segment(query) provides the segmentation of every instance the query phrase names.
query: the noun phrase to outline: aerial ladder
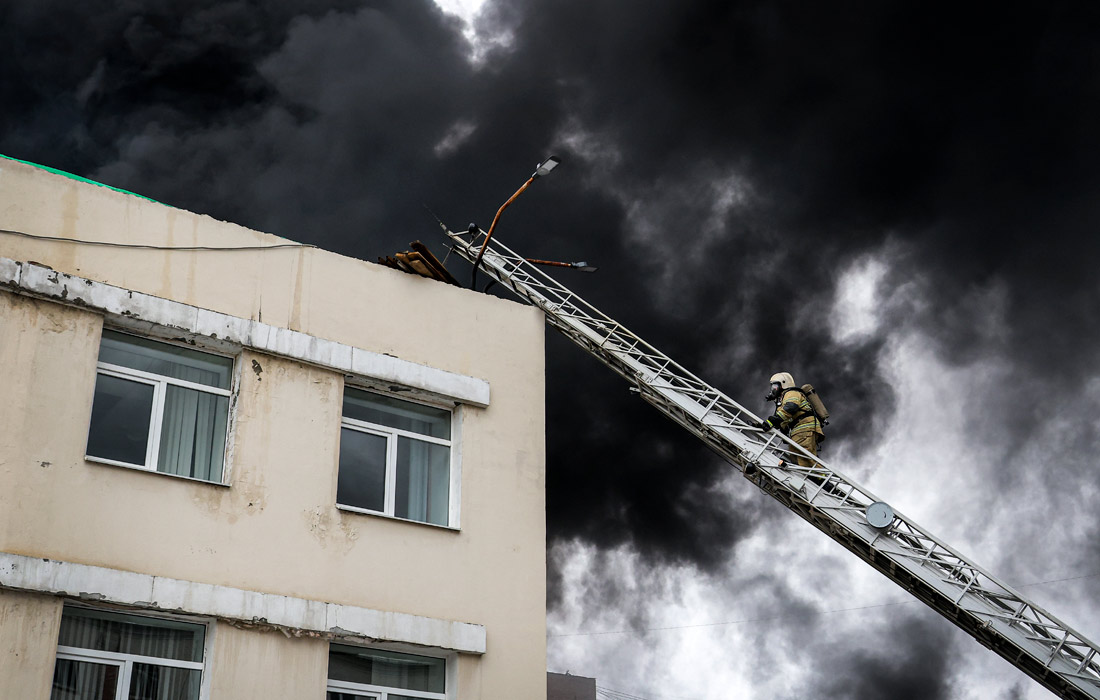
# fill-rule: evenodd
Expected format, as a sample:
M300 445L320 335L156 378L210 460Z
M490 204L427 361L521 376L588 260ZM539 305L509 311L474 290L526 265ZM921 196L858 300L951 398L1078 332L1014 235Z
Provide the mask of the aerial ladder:
M478 227L456 234L440 223L455 252L493 280L544 312L549 324L628 381L642 398L701 440L741 472L745 478L1060 697L1071 699L1100 699L1100 648L874 495L870 491L812 455L778 431L761 430L759 417L678 364L587 302ZM810 464L799 467L797 457Z

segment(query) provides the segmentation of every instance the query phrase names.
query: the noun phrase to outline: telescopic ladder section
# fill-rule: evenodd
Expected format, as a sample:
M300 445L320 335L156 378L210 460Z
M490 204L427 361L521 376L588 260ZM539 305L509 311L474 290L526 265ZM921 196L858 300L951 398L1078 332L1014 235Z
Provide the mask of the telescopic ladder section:
M1064 698L1100 698L1100 651L1097 646L904 516L884 506L874 494L812 456L778 431L762 432L756 415L691 373L493 238L486 248L479 270L546 314L547 322L634 385L641 397L696 436L741 471L747 479L1056 694ZM455 252L472 264L486 238L483 231L455 233L444 228ZM811 466L799 466L794 458L800 457Z

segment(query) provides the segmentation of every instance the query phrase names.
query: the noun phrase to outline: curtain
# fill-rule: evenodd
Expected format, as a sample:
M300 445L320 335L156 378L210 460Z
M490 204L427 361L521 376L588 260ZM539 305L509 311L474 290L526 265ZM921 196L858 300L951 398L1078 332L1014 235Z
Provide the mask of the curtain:
M87 649L196 662L201 662L205 640L205 627L199 624L73 607L67 607L64 612L59 632L58 645Z
M195 382L222 389L229 389L233 359L135 336L104 329L99 357L100 361L164 376Z
M451 414L449 410L428 406L352 388L346 386L344 395L343 415L354 419L449 440L451 436Z
M58 644L64 646L186 661L202 661L205 628L200 625L89 610L70 608L63 615ZM114 700L120 667L95 662L58 659L55 672L52 700ZM174 668L144 663L132 663L130 687L124 696L129 700L197 700L201 681L201 670Z
M128 700L194 700L198 698L201 676L201 672L197 670L164 667L149 664L135 663L132 672Z
M121 666L58 658L55 668L51 700L116 700ZM197 670L163 667L149 664L133 663L130 686L124 697L128 700L194 700L198 698L202 673Z
M384 686L388 688L443 693L445 688L446 661L443 659L333 643L329 646L329 680ZM400 698L405 696L387 690L389 698ZM343 700L340 693L330 692L330 700L334 694L337 700Z
M449 517L449 472L450 450L447 446L401 437L398 442L397 474L395 516L447 526Z
M221 480L224 455L228 409L228 397L213 395L186 388L169 385L166 391L158 464L158 471L212 481Z
M117 685L121 668L117 666L64 659L57 659L50 700L114 700L117 690Z

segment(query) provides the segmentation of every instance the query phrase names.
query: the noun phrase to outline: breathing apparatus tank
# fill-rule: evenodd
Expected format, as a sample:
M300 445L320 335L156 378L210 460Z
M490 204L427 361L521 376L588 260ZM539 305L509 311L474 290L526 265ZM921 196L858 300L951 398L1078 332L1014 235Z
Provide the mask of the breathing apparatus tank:
M810 404L821 423L824 425L828 424L829 413L819 396L812 385L808 383L800 387L807 400Z

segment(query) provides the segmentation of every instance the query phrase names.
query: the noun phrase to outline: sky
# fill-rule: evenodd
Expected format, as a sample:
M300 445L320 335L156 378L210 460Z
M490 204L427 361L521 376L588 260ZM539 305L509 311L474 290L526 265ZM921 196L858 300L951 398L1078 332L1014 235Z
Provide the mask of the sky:
M1084 3L958 3L534 0L271 0L109 1L7 0L0 9L0 153L68 171L176 206L368 260L404 249L416 238L447 254L427 205L454 229L489 224L498 207L550 152L564 163L508 209L497 229L500 240L529 257L589 261L599 272L558 277L584 298L738 401L764 414L768 376L782 370L818 387L833 416L821 457L1091 639L1100 639L1100 377L1098 373L1100 221L1100 8ZM1046 698L1050 694L762 493L689 435L635 397L611 371L551 332L547 339L548 669L596 678L603 697L618 692L642 698Z

